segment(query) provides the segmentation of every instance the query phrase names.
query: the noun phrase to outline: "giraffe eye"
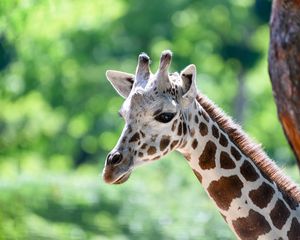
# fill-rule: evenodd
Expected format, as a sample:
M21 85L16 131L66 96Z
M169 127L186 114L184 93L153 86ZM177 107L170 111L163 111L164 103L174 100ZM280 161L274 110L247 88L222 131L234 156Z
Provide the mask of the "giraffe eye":
M165 112L166 113L162 113L156 116L155 119L155 120L163 123L167 123L171 121L175 115L175 113Z

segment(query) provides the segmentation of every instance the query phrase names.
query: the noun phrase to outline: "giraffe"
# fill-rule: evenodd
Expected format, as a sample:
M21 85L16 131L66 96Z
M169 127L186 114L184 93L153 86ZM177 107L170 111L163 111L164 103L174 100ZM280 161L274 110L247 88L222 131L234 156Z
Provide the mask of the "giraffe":
M237 124L204 95L197 90L196 81L196 65L189 65L179 73L169 73L172 56L172 51L166 50L161 53L159 68L154 75L150 70L150 59L147 54L141 53L138 58L138 63L135 74L109 70L106 73L107 78L116 90L125 100L119 112L126 122L124 129L114 149L108 154L103 171L104 181L111 184L120 184L126 181L135 167L158 159L170 152L175 150L183 154L195 175L223 217L238 239L248 240L257 239L287 239L291 240L300 239L300 191L296 184L286 177L268 156L262 151L260 146L252 142Z

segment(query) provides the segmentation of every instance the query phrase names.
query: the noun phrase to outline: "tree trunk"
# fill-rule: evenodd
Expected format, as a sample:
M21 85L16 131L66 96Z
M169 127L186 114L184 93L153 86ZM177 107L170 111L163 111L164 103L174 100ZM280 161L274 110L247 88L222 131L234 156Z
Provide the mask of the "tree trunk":
M271 39L269 53L269 72L272 83L274 96L276 101L279 119L280 119L284 132L295 155L299 166L300 166L300 0L274 0L273 3L271 21Z
M285 134L297 160L298 165L300 168L300 0L273 0L272 13L270 23L271 32L270 35L269 62L269 71L278 112L278 116L281 122Z

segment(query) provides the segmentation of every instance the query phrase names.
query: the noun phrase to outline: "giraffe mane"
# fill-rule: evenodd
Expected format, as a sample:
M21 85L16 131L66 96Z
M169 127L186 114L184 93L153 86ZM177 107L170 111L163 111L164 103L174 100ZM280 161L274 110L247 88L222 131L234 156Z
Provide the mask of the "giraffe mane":
M288 177L284 174L282 170L272 161L262 149L261 145L254 142L241 128L238 124L237 124L216 105L204 95L199 92L196 98L199 103L203 108L210 116L219 126L223 130L227 133L232 142L234 142L244 154L250 158L265 175L273 181L276 182L280 189L296 202L300 202L300 190L298 186Z

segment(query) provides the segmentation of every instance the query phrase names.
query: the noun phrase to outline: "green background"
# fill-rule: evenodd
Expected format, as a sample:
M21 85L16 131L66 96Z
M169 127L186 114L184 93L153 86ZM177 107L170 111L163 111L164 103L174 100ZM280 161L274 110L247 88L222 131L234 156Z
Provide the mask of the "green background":
M190 63L196 64L198 73L198 88L241 124L246 131L258 142L262 143L267 153L295 179L299 181L295 160L287 144L278 121L267 70L267 54L269 38L268 20L270 15L271 1L265 0L154 0L150 1L142 0L0 0L0 239L177 239L234 239L233 235L206 195L181 155L172 153L162 160L136 170L124 185L116 186L106 185L101 178L101 173L107 153L113 148L123 127L124 123L117 113L122 101L105 78L105 71L110 68L134 73L138 54L143 51L148 53L153 60L152 69L156 69L161 51L169 48L175 53L171 69L178 72Z

